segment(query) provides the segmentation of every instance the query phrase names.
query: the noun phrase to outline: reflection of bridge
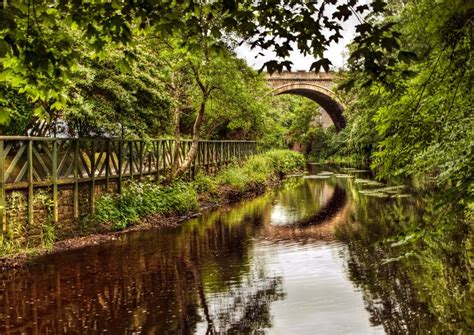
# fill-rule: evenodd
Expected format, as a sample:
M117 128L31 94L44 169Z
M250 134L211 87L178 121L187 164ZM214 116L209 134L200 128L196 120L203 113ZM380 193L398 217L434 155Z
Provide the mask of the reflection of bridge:
M331 72L327 73L318 73L301 71L295 72L290 72L284 71L284 72L267 75L267 80L273 88L273 95L288 94L293 94L306 97L314 101L322 107L327 112L338 131L345 127L345 120L342 114L343 110L342 104L338 101L334 92L332 89L335 85L335 80L337 79L337 75Z
M267 221L261 234L267 241L292 241L305 242L311 240L313 241L334 240L336 226L346 221L349 214L352 203L347 194L345 188L336 183L335 185L328 184L326 180L306 180L307 185L313 185L314 190L314 183L317 182L322 193L315 195L321 205L318 210L306 217L297 219L297 221L288 220L288 225L278 224L272 224L272 216L269 216ZM298 201L298 207L304 206L305 201ZM273 206L272 210L276 209Z

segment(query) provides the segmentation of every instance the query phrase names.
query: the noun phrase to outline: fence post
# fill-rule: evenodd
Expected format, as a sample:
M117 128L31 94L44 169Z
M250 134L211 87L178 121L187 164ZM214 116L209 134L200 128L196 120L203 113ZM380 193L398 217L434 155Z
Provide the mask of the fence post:
M205 141L202 146L202 166L206 173L209 173L208 158L208 153L207 151L208 143L209 142Z
M163 174L166 175L166 167L167 161L166 156L166 152L167 144L166 146L167 140L162 140L162 152L163 170Z
M192 179L193 178L195 177L197 173L198 167L200 160L200 140L197 145L196 155L193 163Z
M230 144L229 140L226 140L224 143L224 160L225 166L228 166L230 162Z
M5 205L6 207L5 194L5 184L4 163L5 158L4 151L4 141L0 139L0 223L2 226L4 232L6 229L6 210Z
M91 147L91 174L90 195L90 203L91 213L94 214L95 212L95 171L96 167L95 160L95 152L96 154L95 142L96 141L92 140Z
M159 180L160 172L159 173L160 167L160 163L159 146L160 142L161 141L157 140L153 143L155 143L155 148L156 164L156 168L155 166L156 172L155 170L156 176L156 181L158 181Z
M123 151L123 141L121 138L118 143L118 177L117 190L120 195L122 192L122 175L123 155L122 157Z
M148 159L148 170L147 175L148 173L148 178L151 178L152 174L152 153L150 149L150 142L149 142L146 147L147 147L147 151L146 152Z
M74 164L73 168L74 172L74 192L73 190L74 196L73 194L74 201L73 205L74 217L75 220L79 219L79 193L78 176L79 170L78 172L79 148L79 139L75 139L74 146L74 158L73 160Z
M215 142L211 142L211 160L211 171L214 172L215 170L216 157L215 154Z
M133 180L133 141L129 141L129 170L130 180L134 181Z
M220 165L221 167L225 165L225 144L224 140L220 140L219 142L220 152Z
M58 146L57 139L55 139L54 141L53 139L52 158L52 168L51 166L52 172L53 194L53 222L56 223L58 222L58 171L57 162Z
M30 227L33 223L33 214L34 216L33 207L33 168L33 142L30 138L30 140L28 140L27 159L28 169L28 202L28 227Z
M139 151L139 180L142 180L143 172L143 153L144 145L143 140L140 140L139 143L140 144Z
M240 162L240 153L239 155L240 147L240 143L236 142L235 143L236 157L238 162Z
M110 158L111 150L110 145L111 147L111 143L110 139L106 139L106 152L105 165L106 163L105 169L106 187L106 191L108 194L110 185L109 186L110 180Z

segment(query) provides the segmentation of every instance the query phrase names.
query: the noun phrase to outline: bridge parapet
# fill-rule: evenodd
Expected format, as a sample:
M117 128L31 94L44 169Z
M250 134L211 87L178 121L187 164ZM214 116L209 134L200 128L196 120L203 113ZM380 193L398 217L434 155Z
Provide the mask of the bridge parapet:
M333 72L322 72L318 73L312 72L300 71L292 72L288 71L284 71L280 73L267 74L266 78L269 84L274 88L282 87L283 86L293 84L304 84L302 83L315 84L321 86L329 90L331 90L335 84L335 80L337 79L337 74Z

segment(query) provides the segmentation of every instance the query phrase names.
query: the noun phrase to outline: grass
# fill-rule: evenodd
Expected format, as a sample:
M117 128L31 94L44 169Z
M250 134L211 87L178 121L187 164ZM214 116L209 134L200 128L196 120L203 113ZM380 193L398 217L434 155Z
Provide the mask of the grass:
M167 186L163 186L152 182L129 182L121 195L116 195L106 194L101 196L96 203L96 213L94 219L103 223L113 223L113 227L118 230L125 228L145 216L152 214L161 214L165 215L185 213L198 209L197 194L191 184L187 184L179 181Z
M147 215L158 214L167 216L175 214L185 214L198 210L199 206L198 199L199 194L209 194L219 201L219 190L223 188L234 190L238 192L243 192L255 187L264 187L271 180L304 168L305 160L301 154L287 150L273 150L263 154L252 156L241 164L235 164L224 169L215 176L208 176L201 173L191 182L176 181L165 187L152 181L138 182L131 182L126 185L121 195L111 194L104 194L96 201L96 214L92 219L97 222L111 224L114 229L119 230L134 224Z

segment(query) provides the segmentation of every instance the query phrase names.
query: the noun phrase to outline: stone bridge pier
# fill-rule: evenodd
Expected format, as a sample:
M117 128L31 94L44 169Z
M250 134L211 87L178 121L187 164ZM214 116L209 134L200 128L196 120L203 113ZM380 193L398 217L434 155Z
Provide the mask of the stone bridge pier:
M327 113L334 124L337 131L345 127L346 122L343 116L343 105L337 99L333 89L337 75L332 72L326 73L322 72L320 73L301 71L292 72L284 71L280 73L267 74L267 80L273 89L273 95L290 94L303 96L312 100L322 107Z

